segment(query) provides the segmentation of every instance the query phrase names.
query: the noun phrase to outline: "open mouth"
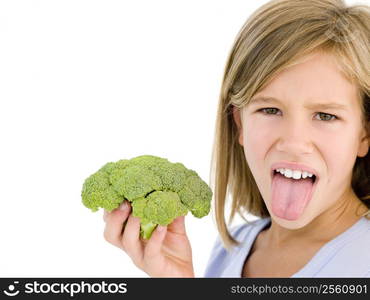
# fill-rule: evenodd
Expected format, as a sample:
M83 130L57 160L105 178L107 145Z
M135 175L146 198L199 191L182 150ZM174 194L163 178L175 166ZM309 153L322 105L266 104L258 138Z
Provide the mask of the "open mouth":
M313 185L314 184L318 181L316 175L312 174L314 175L311 177L306 177L305 179L301 177L300 179L295 179L286 177L279 172L275 170L272 170L272 180L275 175L284 177L288 179L297 180L297 181L300 180L304 180L308 179L312 181Z

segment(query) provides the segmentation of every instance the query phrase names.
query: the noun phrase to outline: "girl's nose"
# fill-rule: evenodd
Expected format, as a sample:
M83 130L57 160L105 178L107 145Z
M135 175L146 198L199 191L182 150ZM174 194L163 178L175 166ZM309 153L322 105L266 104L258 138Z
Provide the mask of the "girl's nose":
M285 123L278 135L277 150L283 152L289 153L295 155L308 154L312 153L313 147L312 140L312 136L310 130L309 124L305 124L302 120L296 119L294 120L290 120Z

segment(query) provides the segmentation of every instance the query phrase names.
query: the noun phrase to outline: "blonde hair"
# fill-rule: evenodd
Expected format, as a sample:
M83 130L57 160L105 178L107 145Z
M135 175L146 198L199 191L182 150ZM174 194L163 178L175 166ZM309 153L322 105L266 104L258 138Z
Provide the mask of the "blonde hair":
M368 138L370 134L370 7L363 5L348 6L341 0L273 0L262 6L249 17L237 35L227 60L220 93L211 163L210 184L214 191L216 224L224 245L228 248L239 243L229 233L225 218L225 210L227 194L232 194L231 210L228 222L232 221L235 215L239 214L245 221L244 212L260 217L270 216L250 169L246 161L243 148L238 142L238 129L233 117L233 107L239 109L246 105L257 91L264 88L276 73L303 61L316 51L323 51L332 55L346 78L358 86L359 97L362 101L362 119ZM364 157L357 157L353 170L352 187L357 197L370 209L370 152Z

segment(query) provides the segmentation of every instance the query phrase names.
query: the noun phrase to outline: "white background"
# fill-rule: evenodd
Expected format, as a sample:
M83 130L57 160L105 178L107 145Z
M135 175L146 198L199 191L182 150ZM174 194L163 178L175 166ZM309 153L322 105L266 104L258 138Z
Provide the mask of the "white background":
M147 154L161 156L194 170L208 183L217 104L226 59L236 35L247 18L254 10L267 1L169 1L78 1L30 1L0 1L0 124L1 136L0 175L1 197L0 222L0 276L81 277L148 277L145 273L137 269L123 251L107 243L103 237L104 224L101 211L93 213L81 204L81 189L84 180L107 162ZM213 215L198 220L189 214L186 218L187 231L192 244L195 273L198 278L202 276L217 233Z

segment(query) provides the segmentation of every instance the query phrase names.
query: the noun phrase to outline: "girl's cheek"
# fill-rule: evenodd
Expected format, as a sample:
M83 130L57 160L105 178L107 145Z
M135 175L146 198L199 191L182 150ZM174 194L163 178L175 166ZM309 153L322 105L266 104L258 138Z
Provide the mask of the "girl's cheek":
M254 159L262 158L266 156L266 152L270 149L273 142L273 134L271 130L255 128L251 130L247 130L244 135L244 150L247 156L248 157L253 160Z
M259 144L263 144L268 142L268 141L272 140L278 136L279 128L279 124L276 124L276 122L268 121L261 121L256 118L253 120L252 118L247 124L246 129L244 133L248 138L249 140Z

